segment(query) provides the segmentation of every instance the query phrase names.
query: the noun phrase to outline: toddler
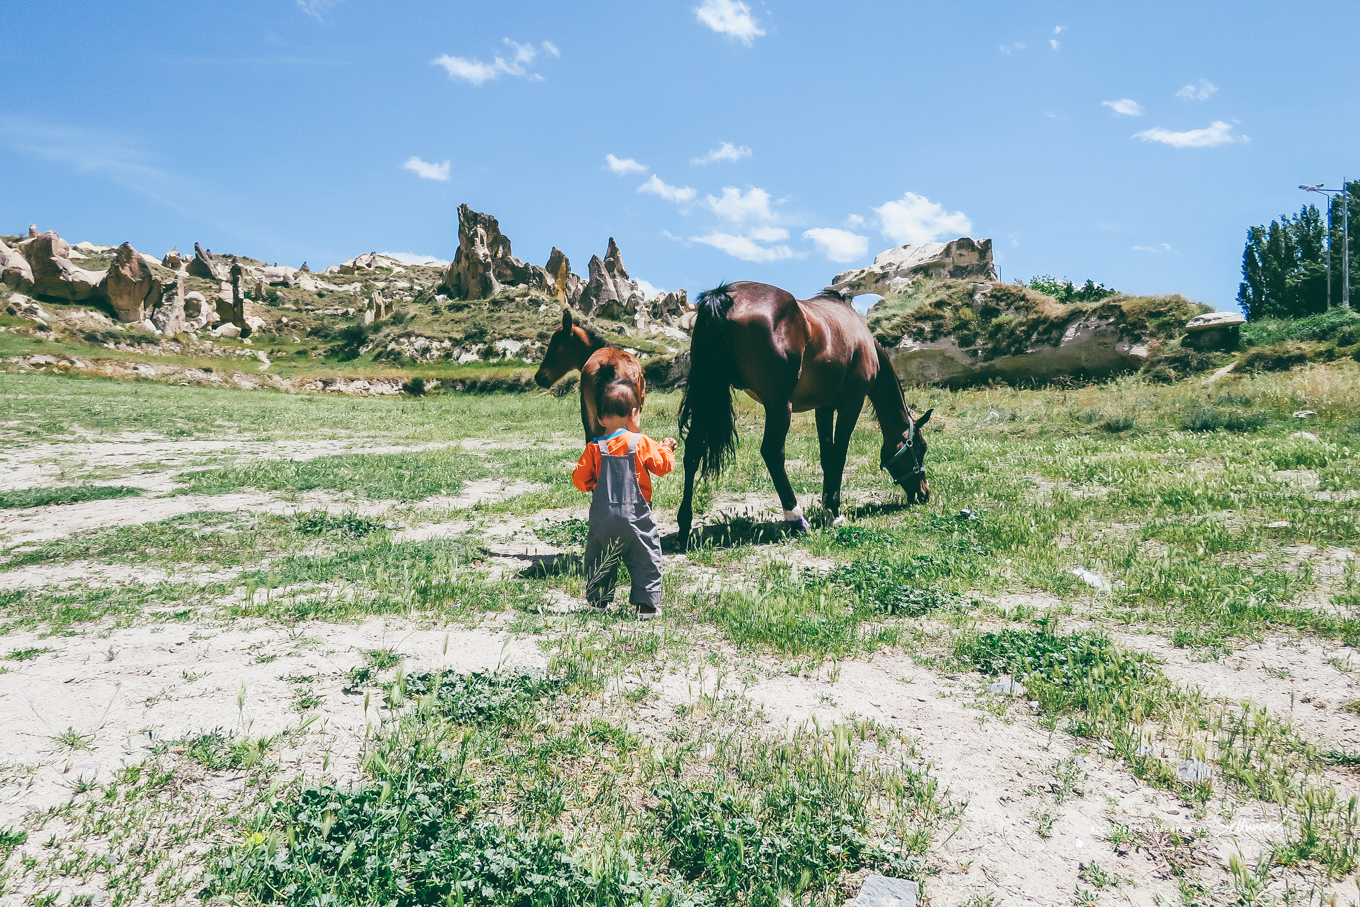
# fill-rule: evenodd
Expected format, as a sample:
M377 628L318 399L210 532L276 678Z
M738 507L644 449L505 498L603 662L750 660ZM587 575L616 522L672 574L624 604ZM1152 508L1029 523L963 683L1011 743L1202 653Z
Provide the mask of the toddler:
M650 508L652 494L651 475L664 476L674 468L675 439L667 438L659 443L641 432L641 403L634 388L626 382L609 382L598 391L597 416L607 434L588 443L572 475L574 485L582 492L593 493L585 558L587 603L593 610L604 611L613 597L619 562L627 566L632 580L630 602L637 607L638 619L656 618L660 610L662 566L660 539Z

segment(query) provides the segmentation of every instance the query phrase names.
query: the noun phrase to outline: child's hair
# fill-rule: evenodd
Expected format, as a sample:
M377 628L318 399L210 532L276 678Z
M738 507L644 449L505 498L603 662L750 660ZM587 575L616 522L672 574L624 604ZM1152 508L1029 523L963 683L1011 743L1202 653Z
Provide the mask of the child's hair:
M640 403L633 387L628 383L620 381L614 381L606 384L597 392L597 412L599 417L609 416L618 417L627 417L631 415L633 410L640 408Z

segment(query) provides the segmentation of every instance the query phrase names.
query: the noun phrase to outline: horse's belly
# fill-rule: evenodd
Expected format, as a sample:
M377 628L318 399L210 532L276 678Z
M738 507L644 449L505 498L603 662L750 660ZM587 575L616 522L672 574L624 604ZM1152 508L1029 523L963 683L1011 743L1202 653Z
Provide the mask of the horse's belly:
M759 404L764 405L760 398L753 390L747 388L743 391L756 402Z

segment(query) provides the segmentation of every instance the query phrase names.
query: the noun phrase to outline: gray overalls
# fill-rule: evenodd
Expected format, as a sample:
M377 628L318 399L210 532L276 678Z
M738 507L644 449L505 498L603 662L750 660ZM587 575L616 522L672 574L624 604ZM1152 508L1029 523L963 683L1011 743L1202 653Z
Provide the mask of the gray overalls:
M638 435L630 432L627 455L615 456L610 454L605 440L596 439L601 455L600 468L590 507L589 531L584 560L588 585L586 601L607 603L612 600L619 562L627 566L632 584L630 603L660 607L662 571L662 559L659 533L652 516L650 505L643 497L636 472L636 455ZM609 569L597 572L596 565L608 551L616 539L620 545L619 559Z

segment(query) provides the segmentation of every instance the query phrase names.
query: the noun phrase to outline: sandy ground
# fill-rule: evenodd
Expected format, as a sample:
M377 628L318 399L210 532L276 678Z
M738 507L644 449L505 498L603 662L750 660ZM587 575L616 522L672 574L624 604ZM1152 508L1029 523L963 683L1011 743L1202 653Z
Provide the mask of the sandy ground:
M106 781L119 767L144 760L156 744L216 730L263 738L299 726L306 716L293 705L302 687L321 699L314 723L289 746L288 763L300 771L354 777L366 727L376 716L364 696L344 693L344 672L362 663L364 650L391 648L405 655L404 670L543 667L547 660L534 639L514 637L493 621L480 629L441 628L407 621L375 620L284 628L251 620L225 626L185 623L95 629L62 638L17 631L3 636L3 650L48 649L27 661L5 661L0 688L0 828L66 800L77 782ZM1120 762L1078 747L1080 740L1042 729L1024 700L988 693L978 676L944 677L898 652L838 663L836 675L798 676L778 662L762 663L759 681L729 689L758 710L770 734L862 716L905 733L951 795L968 802L958 826L943 833L932 857L942 870L925 884L932 907L954 907L989 891L1005 904L1072 905L1081 866L1093 861L1127 882L1104 900L1140 905L1175 904L1180 897L1165 854L1151 848L1115 850L1107 840L1113 824L1207 835L1205 863L1223 885L1223 865L1233 853L1253 860L1283 830L1278 817L1251 803L1196 814L1168 792L1147 788ZM290 512L318 508L382 517L399 502L343 500L322 495L166 495L178 471L259 456L305 458L348 452L393 452L438 446L383 446L371 439L307 442L167 441L131 435L4 448L0 453L0 490L67 484L85 477L148 488L152 496L0 512L0 546L26 546L98 527L135 525L198 511ZM1342 706L1360 698L1360 656L1348 647L1275 637L1217 660L1200 660L1157 636L1119 634L1121 645L1157 656L1170 679L1216 698L1259 703L1322 749L1360 752L1360 720ZM526 493L534 486L494 479L468 484L460 494L400 506L406 525L393 538L406 541L476 532L503 576L559 552L532 533L546 519L583 518L584 508L521 517L466 517L449 512ZM159 568L70 563L0 571L0 590L176 580L205 583L231 581L232 572L189 571L172 574ZM641 733L659 740L679 706L714 688L718 675L698 661L665 674L637 719ZM1080 759L1083 792L1059 804L1048 790L1055 763ZM714 512L768 520L775 512L771 499L748 496L720 503ZM1048 610L1056 600L1018 593L997 603ZM722 581L718 571L687 565L692 588ZM1042 812L1053 814L1051 836L1037 833ZM468 451L491 449L496 441L460 441ZM1354 775L1338 777L1342 789L1353 786ZM1355 890L1338 885L1344 905Z

